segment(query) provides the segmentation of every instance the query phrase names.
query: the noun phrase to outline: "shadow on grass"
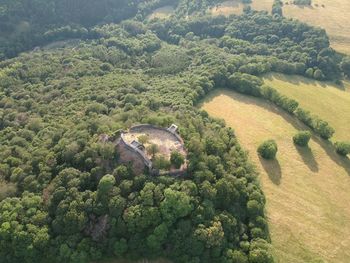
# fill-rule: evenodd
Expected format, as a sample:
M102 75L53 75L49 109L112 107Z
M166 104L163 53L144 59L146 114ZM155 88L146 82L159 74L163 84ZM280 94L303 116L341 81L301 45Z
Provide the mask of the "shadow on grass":
M344 169L350 177L350 159L347 157L342 156L336 153L335 148L335 146L330 141L321 139L321 138L314 136L313 135L314 140L323 148L328 156L336 163L340 166L344 168Z
M350 177L350 159L347 157L342 157L336 153L334 145L330 141L324 140L319 137L308 127L303 123L296 118L295 116L284 111L280 108L265 100L261 98L245 95L229 89L217 89L210 93L205 99L198 103L200 106L211 101L218 95L223 94L231 97L232 99L237 100L248 105L256 105L262 108L280 116L287 122L293 126L297 130L307 130L311 131L313 135L312 139L322 147L331 160L332 160L344 169ZM309 166L312 171L318 169L315 163L316 161L312 154L306 152L301 154L305 163ZM263 165L267 165L265 169L269 175L271 179L275 184L279 184L278 173L275 172L269 173L267 169L273 168L273 164L268 164L265 162L270 162L272 161L260 160ZM278 161L273 161L276 169L279 165Z
M309 168L312 172L318 172L319 170L318 164L311 149L308 147L302 147L295 145L296 148L298 152L301 156L304 162Z
M260 161L264 169L268 175L271 181L276 185L280 185L282 176L282 172L281 167L278 160L277 159L271 160L266 160L260 156L259 157Z

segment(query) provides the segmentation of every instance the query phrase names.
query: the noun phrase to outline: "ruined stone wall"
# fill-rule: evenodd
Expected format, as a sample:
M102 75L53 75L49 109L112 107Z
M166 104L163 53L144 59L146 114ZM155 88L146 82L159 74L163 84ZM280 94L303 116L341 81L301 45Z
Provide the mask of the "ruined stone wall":
M171 135L172 136L183 145L184 145L184 142L182 138L176 133L171 132L166 128L159 127L149 124L139 124L141 125L137 125L130 128L130 132L141 132L145 130L146 129L155 129L163 131Z
M149 168L146 166L144 158L137 152L131 147L121 139L117 145L117 150L119 154L119 159L120 163L127 164L131 163L134 173L139 174L143 173L145 169Z

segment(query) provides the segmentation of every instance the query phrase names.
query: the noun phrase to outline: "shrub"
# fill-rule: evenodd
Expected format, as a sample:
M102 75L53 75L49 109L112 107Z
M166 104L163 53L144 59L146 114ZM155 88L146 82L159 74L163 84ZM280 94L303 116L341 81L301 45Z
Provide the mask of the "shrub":
M274 159L278 150L278 148L276 142L273 140L268 140L264 142L258 147L258 151L259 155L265 159Z
M161 155L159 156L155 156L157 157L153 158L153 167L160 170L169 170L170 166L170 164L169 160L165 159L165 157Z
M342 70L346 76L350 77L350 57L344 57L340 65L340 66Z
M142 144L146 144L149 140L149 136L145 134L144 135L140 135L138 138L138 141Z
M340 155L345 156L349 154L350 152L350 142L336 142L335 144L336 152Z
M174 165L175 168L178 169L180 168L183 163L184 165L184 156L180 153L176 151L173 151L171 154L170 161L172 165Z
M310 0L294 0L294 4L297 5L311 5L312 1Z
M333 135L335 131L326 121L316 118L315 117L314 125L314 129L321 137L322 138L327 140L331 138Z
M293 142L297 145L304 147L307 146L311 138L311 133L308 131L299 131L293 138Z

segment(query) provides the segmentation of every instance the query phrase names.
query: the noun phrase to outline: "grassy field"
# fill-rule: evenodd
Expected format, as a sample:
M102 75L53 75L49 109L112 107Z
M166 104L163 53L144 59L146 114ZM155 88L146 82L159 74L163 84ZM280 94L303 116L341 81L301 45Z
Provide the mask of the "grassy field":
M286 17L295 18L312 25L324 28L330 37L332 47L338 51L343 53L350 54L350 28L349 24L350 4L350 0L313 0L312 6L299 6L291 4L292 0L284 1L283 13ZM238 14L242 13L243 5L240 0L232 0L230 1L226 1L217 7L215 7L211 10L213 15L217 15L224 14L222 15ZM253 0L251 5L254 10L265 10L271 13L272 5L274 0Z
M329 122L336 131L334 136L334 140L346 140L350 141L350 93L345 91L350 89L350 85L347 81L342 88L330 83L320 82L297 76L287 76L280 74L269 74L264 79L265 83L275 88L283 94L298 101L302 107L319 116Z
M350 27L349 23L350 5L350 0L312 0L312 7L301 7L293 5L285 5L283 9L285 16L295 18L310 24L321 27L325 29L329 35L331 39L332 46L337 50L344 53L350 54Z
M241 14L243 11L244 5L241 0L231 0L229 1L225 1L218 5L214 7L210 10L213 15L227 15L225 16L232 14ZM251 7L255 10L263 11L267 10L267 11L271 12L273 0L253 0Z
M152 14L148 16L148 19L159 18L164 19L170 17L173 13L175 9L173 8L175 7L168 5L170 6L166 6L155 9Z
M292 136L300 129L306 128L291 116L262 100L225 90L215 90L200 106L212 116L224 119L228 125L233 127L241 143L250 153L250 157L260 172L260 180L267 199L267 212L274 251L277 261L282 263L291 262L295 263L304 262L350 262L350 203L349 189L350 183L350 159L337 156L330 144L315 137L311 140L309 149L302 149L295 147L292 141ZM257 147L263 140L271 138L277 141L279 149L277 160L273 161L265 161L259 158L256 152Z

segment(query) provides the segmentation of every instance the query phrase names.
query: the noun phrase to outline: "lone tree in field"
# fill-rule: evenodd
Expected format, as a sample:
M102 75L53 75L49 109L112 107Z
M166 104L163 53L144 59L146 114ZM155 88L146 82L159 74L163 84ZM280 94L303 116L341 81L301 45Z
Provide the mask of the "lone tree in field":
M178 169L183 165L185 160L184 161L184 156L180 153L177 151L173 151L172 153L171 151L171 155L170 160L171 164L177 169Z
M274 159L278 150L278 148L276 142L273 140L266 140L268 141L264 141L258 148L258 150L257 150L260 156L265 159Z
M349 154L350 154L350 142L337 142L335 143L336 151L339 155L345 156Z
M302 147L306 147L308 144L311 138L311 133L308 131L300 131L295 135L293 136L293 140L294 144L295 144Z

